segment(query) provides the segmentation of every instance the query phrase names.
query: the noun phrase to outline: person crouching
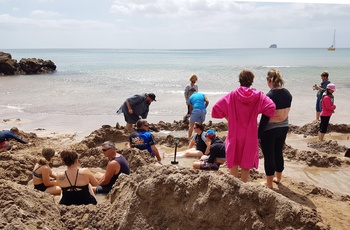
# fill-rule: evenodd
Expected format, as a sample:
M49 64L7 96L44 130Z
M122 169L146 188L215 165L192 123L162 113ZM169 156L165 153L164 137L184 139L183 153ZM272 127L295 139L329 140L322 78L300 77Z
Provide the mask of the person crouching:
M221 164L223 164L226 160L225 144L221 139L217 137L214 130L211 129L207 131L206 138L206 142L207 146L206 150L204 154L201 158L200 161L197 161L193 163L193 168L195 169L210 170L218 170Z

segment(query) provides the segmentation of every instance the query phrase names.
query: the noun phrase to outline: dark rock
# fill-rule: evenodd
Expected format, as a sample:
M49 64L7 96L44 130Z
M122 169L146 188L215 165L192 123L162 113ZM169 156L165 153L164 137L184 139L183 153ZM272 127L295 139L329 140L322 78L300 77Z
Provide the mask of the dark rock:
M45 60L33 58L22 58L18 64L17 60L13 59L12 58L11 54L2 52L0 52L0 76L3 75L15 75L24 74L22 75L29 74L42 74L51 73L55 71L56 69L56 65L50 60Z
M345 153L345 157L349 157L350 159L350 148L348 148Z

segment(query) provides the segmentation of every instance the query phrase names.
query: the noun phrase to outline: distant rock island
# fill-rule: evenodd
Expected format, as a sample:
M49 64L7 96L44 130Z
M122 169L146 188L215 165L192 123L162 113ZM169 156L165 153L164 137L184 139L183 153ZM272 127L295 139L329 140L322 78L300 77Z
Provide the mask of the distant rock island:
M45 60L34 58L22 58L17 64L17 60L13 59L12 58L11 54L3 52L0 51L0 76L9 75L17 75L38 74L42 74L51 73L56 71L56 65L50 60Z
M269 48L277 48L277 45L275 44L271 44Z

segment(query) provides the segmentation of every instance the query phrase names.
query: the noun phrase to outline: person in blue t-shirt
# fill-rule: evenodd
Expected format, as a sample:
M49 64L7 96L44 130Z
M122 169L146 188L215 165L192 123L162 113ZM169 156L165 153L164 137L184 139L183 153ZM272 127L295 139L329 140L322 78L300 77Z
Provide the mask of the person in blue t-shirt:
M205 94L199 92L195 92L190 96L189 100L190 112L189 126L188 133L188 138L191 138L193 131L194 123L197 122L202 123L205 121L206 113L206 109L209 103L209 101Z
M158 149L157 149L155 140L153 134L148 131L148 124L147 120L143 119L141 119L136 122L136 126L137 130L135 132L131 133L129 139L129 143L130 147L135 148L137 148L141 150L146 150L146 148L151 155L151 157L156 157L158 161L161 161L161 158Z
M19 131L17 127L14 127L9 130L4 130L0 132L0 152L4 152L9 150L11 149L11 145L9 141L11 139L13 139L23 144L29 144L25 141L24 141L17 136L19 133Z

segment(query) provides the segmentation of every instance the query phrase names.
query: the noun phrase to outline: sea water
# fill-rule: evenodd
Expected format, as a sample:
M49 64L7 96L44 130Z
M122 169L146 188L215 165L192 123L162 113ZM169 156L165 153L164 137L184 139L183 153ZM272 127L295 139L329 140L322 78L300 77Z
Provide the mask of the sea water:
M350 119L349 93L350 87L350 49L338 49L332 52L325 49L219 49L185 50L145 50L123 49L23 49L1 50L11 54L13 59L30 58L38 58L46 60L51 60L57 65L57 71L52 74L34 75L0 76L0 129L9 129L13 124L26 131L46 130L50 132L75 133L79 135L86 135L105 124L114 126L118 121L121 125L125 124L123 116L115 113L125 99L135 94L155 92L157 101L151 104L148 118L150 122L181 120L187 110L183 93L191 75L196 74L199 78L198 84L200 92L206 94L210 102L208 108L206 121L218 122L223 120L211 119L211 107L218 99L239 86L238 79L239 72L246 68L253 71L256 76L252 87L267 93L269 89L266 83L266 74L270 68L278 68L285 81L285 86L293 96L292 106L289 118L291 124L300 125L312 122L315 118L315 110L316 92L312 90L312 86L321 82L320 74L326 69L330 75L330 81L336 85L337 90L334 94L337 108L331 119L331 123L349 123Z

